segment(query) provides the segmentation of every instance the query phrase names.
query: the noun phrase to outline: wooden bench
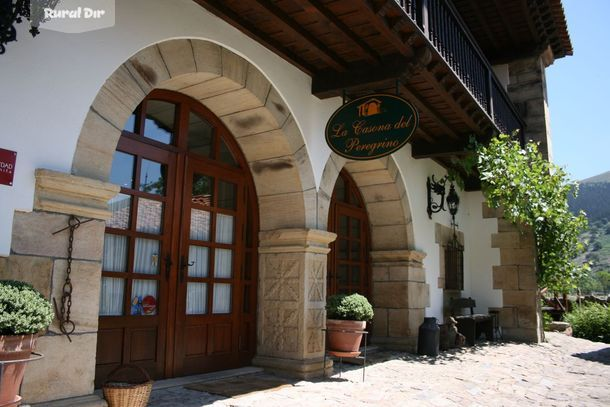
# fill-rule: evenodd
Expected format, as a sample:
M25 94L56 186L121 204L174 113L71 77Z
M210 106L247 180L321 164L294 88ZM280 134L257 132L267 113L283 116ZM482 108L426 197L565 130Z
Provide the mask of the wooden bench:
M458 332L465 336L467 345L474 346L476 340L484 333L486 340L490 341L494 340L493 332L494 330L494 325L493 317L488 314L474 314L474 308L476 305L475 300L469 297L470 298L450 298L450 311L451 315L457 322ZM470 315L463 315L463 309L467 309L470 308Z

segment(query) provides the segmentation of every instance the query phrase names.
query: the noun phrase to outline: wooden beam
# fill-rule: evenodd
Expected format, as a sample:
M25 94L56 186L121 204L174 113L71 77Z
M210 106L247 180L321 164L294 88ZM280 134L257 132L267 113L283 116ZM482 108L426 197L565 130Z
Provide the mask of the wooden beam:
M412 143L412 157L417 159L428 158L441 158L465 156L469 154L469 151L467 150L469 139L465 134L461 139L456 141L440 140L436 139L434 143L428 143L420 141Z
M442 97L449 106L465 123L473 131L477 133L482 130L472 119L466 112L447 91L441 84L435 75L434 75L424 68L419 74L423 76L427 81ZM469 99L476 105L478 109L482 109L474 99L473 97L469 95ZM458 78L456 80L466 89L466 87ZM452 75L452 73L448 73L448 75Z
M317 55L330 67L338 71L344 72L348 69L347 64L334 52L330 48L311 33L295 22L290 16L274 3L268 0L257 0L252 3L255 4L263 11L270 14L275 18L275 22L282 26L302 40L306 42Z
M384 59L380 65L372 65L364 61L358 63L354 63L352 68L348 72L343 74L328 70L319 73L313 76L312 81L312 94L320 98L324 98L333 97L341 94L343 90L348 90L356 88L362 88L368 85L381 84L399 78L409 72L409 64L412 60L400 55L395 55Z
M394 6L399 7L395 1L396 0L385 0L380 6L369 0L363 0L361 9L368 13L369 21L380 33L387 41L394 45L398 52L406 56L411 56L413 52L412 48L404 43L401 37L393 29L393 25L390 24L385 16L388 8ZM410 19L405 13L404 18ZM404 9L400 11L404 13Z
M440 114L436 112L434 108L420 95L415 91L409 88L403 84L401 84L400 92L408 99L413 103L418 110L427 116L431 117L440 128L449 136L454 139L459 139L458 135L454 132L449 123L445 120L444 120Z
M512 25L507 19L505 14L501 8L498 2L498 0L493 0L493 4L502 22L504 27L507 32L510 39L513 44L517 44L516 36L515 35L513 30ZM506 4L506 2L503 3Z
M241 17L231 9L225 5L224 0L194 0L201 6L219 17L245 34L252 38L300 69L310 75L314 75L317 69L302 58L291 51L278 41L273 39L268 35L251 23Z
M294 0L303 6L306 12L310 10L323 17L355 45L359 48L364 58L370 62L378 64L381 60L379 54L360 37L353 32L345 23L327 8L318 0Z
M475 15L478 23L480 24L489 40L492 43L493 49L500 49L499 45L489 27L485 18L482 14L480 10L480 5L474 4L478 0L468 0L468 4L471 10Z

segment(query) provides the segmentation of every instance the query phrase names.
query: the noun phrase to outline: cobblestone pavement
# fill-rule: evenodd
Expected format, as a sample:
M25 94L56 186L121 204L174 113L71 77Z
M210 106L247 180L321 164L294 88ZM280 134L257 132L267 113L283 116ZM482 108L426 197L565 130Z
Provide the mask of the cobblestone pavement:
M565 406L610 406L610 345L547 332L547 343L536 345L508 343L491 343L444 353L437 359L396 352L380 352L371 357L366 370L366 381L362 383L362 373L358 366L345 367L341 379L338 374L324 380L296 381L292 387L252 393L234 398L227 398L177 387L154 391L151 398L151 406L200 406L207 405L230 406L329 406L338 405L359 406L508 406L524 405Z

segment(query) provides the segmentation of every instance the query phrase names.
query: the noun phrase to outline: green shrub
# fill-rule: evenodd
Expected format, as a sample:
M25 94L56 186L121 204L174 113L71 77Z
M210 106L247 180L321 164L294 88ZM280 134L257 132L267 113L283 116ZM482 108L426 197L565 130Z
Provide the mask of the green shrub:
M374 315L372 306L364 296L357 294L346 295L344 294L339 294L328 297L326 309L327 311L327 318L341 320L370 321Z
M41 294L30 285L22 282L7 280L0 280L0 335L15 335L34 334L44 329L50 325L54 317L53 309L49 301L44 298Z
M565 314L564 319L572 325L573 332L573 336L599 342L610 343L610 308L601 304L592 303L574 307L572 312Z

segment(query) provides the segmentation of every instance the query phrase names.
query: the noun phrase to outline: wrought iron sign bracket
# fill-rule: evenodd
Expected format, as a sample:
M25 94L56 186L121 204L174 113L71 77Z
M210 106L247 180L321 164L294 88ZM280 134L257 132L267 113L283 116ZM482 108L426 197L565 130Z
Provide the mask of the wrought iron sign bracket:
M442 210L446 210L444 206L445 196L445 185L447 180L447 176L443 177L437 181L434 175L430 176L432 177L427 177L427 211L429 219L432 219L432 214L440 212ZM437 203L432 196L432 192L433 193L440 196L440 203Z

